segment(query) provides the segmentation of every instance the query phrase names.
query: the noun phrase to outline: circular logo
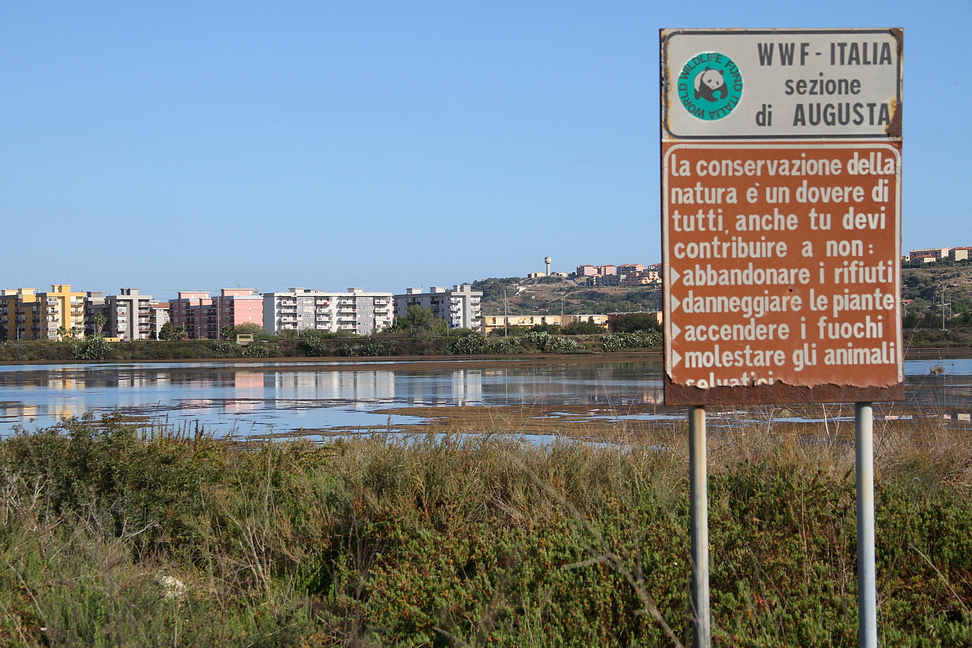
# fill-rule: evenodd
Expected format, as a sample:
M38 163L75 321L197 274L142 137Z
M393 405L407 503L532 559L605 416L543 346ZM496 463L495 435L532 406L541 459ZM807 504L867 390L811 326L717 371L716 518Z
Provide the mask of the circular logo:
M697 55L684 64L677 81L677 92L683 107L692 115L702 120L713 121L721 119L729 115L738 104L742 94L743 80L738 67L730 58L720 53L710 52Z

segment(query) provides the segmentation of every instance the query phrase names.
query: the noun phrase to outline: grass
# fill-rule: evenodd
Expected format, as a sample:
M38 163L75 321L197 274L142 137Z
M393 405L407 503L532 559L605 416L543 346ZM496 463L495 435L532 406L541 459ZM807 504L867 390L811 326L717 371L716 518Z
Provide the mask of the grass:
M661 422L600 446L565 442L541 447L500 434L517 430L432 427L409 438L379 434L330 443L228 443L200 434L142 434L116 416L97 422L77 421L0 440L0 644L78 646L494 646L691 645L686 433L684 422ZM765 409L745 427L723 427L709 439L709 519L714 645L771 646L857 646L853 424L832 421L809 428L778 423L776 410ZM971 429L928 420L876 422L875 447L879 625L882 645L966 645L972 641L972 511L968 503L972 474Z

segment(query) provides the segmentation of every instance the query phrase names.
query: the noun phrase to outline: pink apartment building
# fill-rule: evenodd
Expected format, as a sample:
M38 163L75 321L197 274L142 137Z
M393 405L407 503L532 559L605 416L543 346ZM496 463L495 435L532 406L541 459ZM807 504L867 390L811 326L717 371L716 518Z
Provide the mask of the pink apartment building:
M222 328L226 326L236 326L243 323L251 323L263 326L263 297L254 289L238 289L222 289L219 296L211 297L209 292L193 291L179 291L177 299L170 300L170 319L174 327L183 327L191 339L217 339Z

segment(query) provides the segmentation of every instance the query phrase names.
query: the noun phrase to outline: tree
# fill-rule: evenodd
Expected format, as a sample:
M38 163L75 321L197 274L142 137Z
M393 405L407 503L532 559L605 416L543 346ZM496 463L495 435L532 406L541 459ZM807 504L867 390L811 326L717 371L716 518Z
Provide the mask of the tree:
M175 327L170 321L166 321L160 328L158 335L158 339L164 341L176 341L187 340L189 336L183 327Z
M611 328L614 333L626 333L660 331L662 327L654 315L647 313L629 313L617 316L611 323Z
M274 336L268 332L265 328L256 323L250 322L244 322L235 326L234 331L234 335L246 334L250 334L254 336L254 340L273 340Z
M408 306L405 317L396 317L389 330L393 332L405 333L413 337L426 336L443 336L448 334L448 323L441 319L437 318L432 310L416 305Z
M162 324L158 332L157 338L162 341L169 341L173 339L174 326L171 321L167 321Z
M587 322L578 320L570 323L562 327L562 333L565 335L588 335L604 333L605 329L600 325L594 322L593 318L589 318Z
M107 322L105 314L99 311L92 316L91 320L94 327L97 335L101 335L103 328Z

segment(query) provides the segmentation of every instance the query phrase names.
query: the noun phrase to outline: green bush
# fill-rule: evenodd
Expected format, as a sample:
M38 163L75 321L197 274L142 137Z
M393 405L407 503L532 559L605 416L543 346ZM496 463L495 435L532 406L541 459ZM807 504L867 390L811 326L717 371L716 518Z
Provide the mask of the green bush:
M216 441L198 430L140 432L117 416L77 421L0 440L0 609L0 645L534 645L538 646L675 645L659 617L684 645L691 641L688 497L681 432L660 430L646 445L602 446L560 443L545 446L439 430L398 441L381 435L319 446L308 443L237 443ZM709 480L710 575L714 644L737 646L855 646L857 636L853 469L841 469L826 452L789 447L783 439L761 450L752 429L719 447L737 457L716 462ZM965 602L972 599L972 512L962 467L970 452L954 444L949 452L883 459L884 475L875 488L880 639L887 645L967 645L972 639L972 622ZM936 443L956 442L939 434Z

